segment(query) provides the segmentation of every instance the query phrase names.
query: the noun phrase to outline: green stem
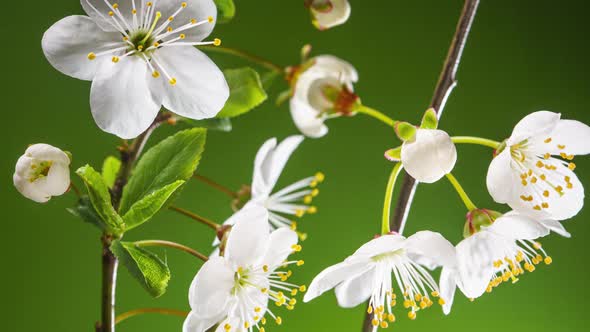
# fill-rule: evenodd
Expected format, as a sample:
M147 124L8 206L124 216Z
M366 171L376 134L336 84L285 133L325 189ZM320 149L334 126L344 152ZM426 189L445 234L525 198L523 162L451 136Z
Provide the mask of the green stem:
M209 227L216 231L220 228L220 225L206 218L200 216L194 213L184 209L174 206L168 206L169 209L179 213L192 219L204 224Z
M501 142L499 142L492 140L478 137L464 136L455 136L457 137L452 137L452 141L455 143L460 144L473 144L485 146L495 149L497 149L501 144Z
M391 127L394 127L397 122L391 118L379 111L371 108L364 105L360 105L355 108L355 112L364 114L372 117L382 122Z
M204 261L208 261L208 257L193 249L183 245L173 242L169 241L157 240L146 240L142 241L138 241L133 243L139 247L149 247L151 246L166 247L180 250L192 255Z
M158 308L140 308L142 309L137 309L126 312L117 316L115 321L117 325L118 324L132 317L148 313L155 313L165 315L176 316L185 318L189 313L185 311L176 310L172 309Z
M400 162L395 165L390 175L385 193L382 221L382 226L381 230L382 236L391 232L390 227L390 215L393 193L395 186L396 181L402 168L402 163Z
M284 68L270 61L257 56L238 49L220 46L200 46L199 49L213 52L231 55L239 57L257 64L270 70L282 74L285 72Z
M456 178L450 173L449 172L446 176L449 180L459 195L468 210L471 211L477 209L475 205L468 196L467 194Z

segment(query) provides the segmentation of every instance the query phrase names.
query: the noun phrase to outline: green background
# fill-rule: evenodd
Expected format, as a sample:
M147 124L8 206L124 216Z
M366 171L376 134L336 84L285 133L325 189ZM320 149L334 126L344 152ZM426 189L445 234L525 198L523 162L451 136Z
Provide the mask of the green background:
M4 152L0 170L2 212L1 325L4 331L91 331L99 315L100 273L100 232L64 211L76 202L72 193L41 206L18 195L11 182L15 161L30 143L45 142L73 152L75 168L88 162L98 168L106 156L114 153L118 139L97 129L89 110L89 84L59 74L45 60L40 45L42 35L49 26L64 16L83 13L77 0L50 1L11 1L3 4L2 98L4 119L1 132ZM441 126L453 135L477 135L500 140L508 136L514 123L530 112L546 109L589 123L590 66L587 51L588 27L586 1L483 0L459 72L459 85L448 102ZM348 24L325 32L314 30L301 0L237 0L237 18L230 24L217 27L213 34L229 46L244 49L284 65L297 63L301 45L312 42L315 54L331 53L352 62L361 74L356 89L365 103L399 119L417 121L429 102L462 5L462 0L352 1L353 11ZM370 118L359 117L329 121L330 134L319 140L306 140L288 164L278 186L283 186L321 170L327 175L317 202L320 213L302 220L300 228L310 234L302 252L307 264L296 271L295 280L307 283L324 268L342 260L378 232L384 188L392 165L383 159L383 151L398 144L391 130ZM554 234L542 242L555 261L550 267L543 266L514 285L504 285L473 303L458 295L452 314L446 318L437 306L422 313L411 323L400 306L395 329L421 331L431 328L444 331L495 331L502 328L524 331L570 331L583 329L587 314L589 256L586 251L590 212L586 209L573 220L564 222L574 238L565 240ZM286 106L276 107L270 102L235 121L232 133L211 132L199 172L234 188L250 181L254 154L263 141L274 136L281 138L297 133ZM455 243L461 239L465 210L446 180L436 184L420 186L406 233L427 229L439 231ZM154 300L122 269L118 281L118 313L142 306L188 309L187 288L201 264L182 252L166 252L173 275L167 295ZM359 331L364 308L340 309L331 293L308 304L299 304L294 312L280 312L285 321L280 331ZM207 228L166 210L139 230L128 234L126 240L155 239L173 240L207 252L213 235ZM492 152L485 147L459 146L459 161L454 172L480 207L507 208L494 205L485 188L485 176ZM231 213L227 197L195 181L187 186L177 204L222 223ZM149 315L122 322L119 331L180 331L182 322L180 318ZM578 174L583 183L590 185L590 159L577 158ZM229 56L213 55L223 69L246 64ZM156 132L152 144L177 129L164 127ZM285 87L280 81L272 96Z

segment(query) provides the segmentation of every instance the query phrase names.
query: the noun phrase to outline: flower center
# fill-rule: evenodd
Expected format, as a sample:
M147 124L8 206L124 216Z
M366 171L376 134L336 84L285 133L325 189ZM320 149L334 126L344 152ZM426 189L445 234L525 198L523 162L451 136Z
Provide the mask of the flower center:
M33 183L34 182L42 178L43 178L47 177L51 168L53 162L51 161L38 161L40 162L33 163L31 166L31 174L29 178L29 182Z

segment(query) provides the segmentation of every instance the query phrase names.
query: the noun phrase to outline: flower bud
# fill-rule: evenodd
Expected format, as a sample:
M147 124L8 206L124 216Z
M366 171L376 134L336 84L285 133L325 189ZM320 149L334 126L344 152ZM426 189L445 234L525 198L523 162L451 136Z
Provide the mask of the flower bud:
M401 153L401 159L405 170L418 181L426 183L432 183L437 181L452 171L457 159L457 153L456 148L450 136L445 132L441 130L427 129L417 129L412 140L407 140L403 143ZM404 133L403 137L409 136L412 131L407 127L408 130L398 130L398 135L402 136L401 133Z
M484 209L477 209L471 211L467 213L466 218L466 222L464 228L463 234L465 238L467 238L476 233L480 231L482 227L487 227L492 225L496 219L497 219L503 215L498 212L492 210Z
M325 30L344 23L348 20L351 12L351 8L348 0L306 0L305 4L309 9L312 16L312 23L320 30Z
M24 196L36 202L43 203L47 202L53 196L58 196L64 194L68 189L70 185L70 174L69 170L70 158L69 154L59 149L47 144L37 144L29 146L25 154L18 159L13 177L13 183L17 190Z

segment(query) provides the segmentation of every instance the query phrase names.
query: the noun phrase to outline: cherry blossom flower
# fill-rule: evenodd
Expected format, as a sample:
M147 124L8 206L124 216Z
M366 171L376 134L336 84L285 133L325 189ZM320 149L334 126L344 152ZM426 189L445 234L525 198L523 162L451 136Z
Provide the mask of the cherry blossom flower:
M351 7L348 0L306 0L305 4L310 10L312 17L312 22L319 30L325 30L345 23L351 15Z

